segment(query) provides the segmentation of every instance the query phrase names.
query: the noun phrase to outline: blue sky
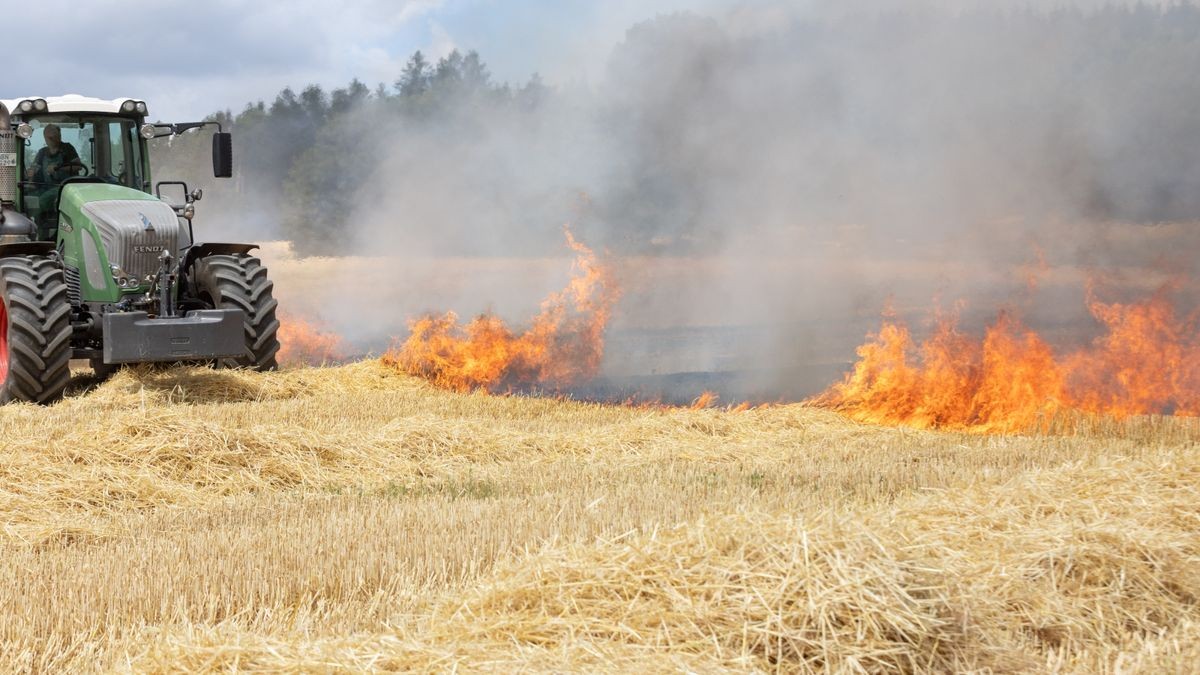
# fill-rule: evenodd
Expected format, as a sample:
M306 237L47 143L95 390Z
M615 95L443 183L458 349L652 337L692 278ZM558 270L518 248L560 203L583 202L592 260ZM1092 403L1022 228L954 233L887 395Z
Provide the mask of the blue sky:
M354 0L338 3L325 0L295 0L285 3L214 0L204 5L176 0L94 0L85 4L70 0L45 0L23 14L19 30L10 31L5 52L19 55L14 76L5 76L3 97L76 93L107 98L130 96L147 99L154 117L167 120L195 118L221 108L239 109L246 101L271 98L284 86L301 87L313 81L332 88L357 77L371 85L394 80L407 57L418 48L437 58L454 48L479 50L498 80L524 82L536 71L552 83L593 82L602 75L604 63L629 26L663 13L689 10L707 14L717 13L744 0Z

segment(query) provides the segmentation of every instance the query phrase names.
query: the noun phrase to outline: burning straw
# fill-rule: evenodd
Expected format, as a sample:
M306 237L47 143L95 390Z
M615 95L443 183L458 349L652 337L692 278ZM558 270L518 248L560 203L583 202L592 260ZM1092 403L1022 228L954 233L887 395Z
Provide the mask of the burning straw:
M559 388L590 379L599 371L604 350L604 332L620 293L610 268L599 261L593 251L575 239L569 230L565 230L567 244L576 254L572 279L564 290L549 296L527 329L518 334L496 315L482 314L465 325L459 325L457 314L429 315L410 322L410 338L384 355L383 362L400 370L429 380L440 387L463 392L477 390L500 392L535 386Z
M1011 312L1002 312L980 340L960 332L954 316L938 316L933 334L918 346L905 325L887 316L879 332L857 350L859 360L847 377L814 401L863 422L996 433L1049 429L1058 417L1082 415L1121 418L1148 414L1200 415L1200 312L1181 317L1171 304L1171 286L1165 286L1149 298L1129 304L1101 302L1089 291L1088 309L1105 331L1085 348L1061 354Z
M278 336L281 346L276 358L282 367L310 365L317 366L337 363L346 360L346 351L342 338L337 334L316 323L292 315L281 315Z

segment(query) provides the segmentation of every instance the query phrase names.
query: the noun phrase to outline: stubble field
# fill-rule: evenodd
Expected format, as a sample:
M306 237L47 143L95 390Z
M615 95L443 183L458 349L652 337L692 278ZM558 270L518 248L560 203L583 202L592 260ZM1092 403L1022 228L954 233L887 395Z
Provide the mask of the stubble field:
M1152 418L1064 425L1058 434L986 436L865 426L802 404L735 410L607 406L558 400L446 393L370 360L342 367L261 374L206 370L126 371L99 387L81 376L71 397L50 408L17 405L0 409L0 551L0 669L7 671L492 671L896 671L1167 672L1191 669L1200 632L1200 428L1194 420Z

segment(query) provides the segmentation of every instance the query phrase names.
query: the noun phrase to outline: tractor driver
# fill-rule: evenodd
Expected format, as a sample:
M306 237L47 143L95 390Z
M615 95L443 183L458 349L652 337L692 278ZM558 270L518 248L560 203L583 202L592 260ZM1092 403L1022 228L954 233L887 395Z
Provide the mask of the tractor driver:
M46 146L39 150L26 172L26 179L37 184L36 191L43 192L49 187L55 187L68 178L77 175L83 166L77 151L71 144L62 142L61 129L55 124L49 124L42 130Z
M36 220L39 225L39 238L49 237L54 228L53 223L57 222L56 206L60 184L68 178L78 175L79 171L84 168L77 151L70 143L63 143L61 136L61 130L56 124L47 124L43 131L43 135L46 145L38 151L26 172L26 179L34 184L28 193L39 197L39 210Z

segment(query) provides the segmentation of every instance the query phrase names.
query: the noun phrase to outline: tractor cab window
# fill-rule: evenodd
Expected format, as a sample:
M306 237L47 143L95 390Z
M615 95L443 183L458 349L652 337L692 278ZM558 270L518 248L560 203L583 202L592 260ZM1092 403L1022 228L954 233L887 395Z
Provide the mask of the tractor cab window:
M77 177L92 177L113 184L142 189L141 145L135 121L106 116L46 115L28 120L34 131L22 151L22 194L26 213L36 220L42 220L41 216L51 216L60 187L65 180Z
M67 178L90 171L92 131L90 126L82 127L76 124L59 123L40 119L31 121L34 131L33 136L27 141L24 154L25 183L28 192L38 192L59 184Z

